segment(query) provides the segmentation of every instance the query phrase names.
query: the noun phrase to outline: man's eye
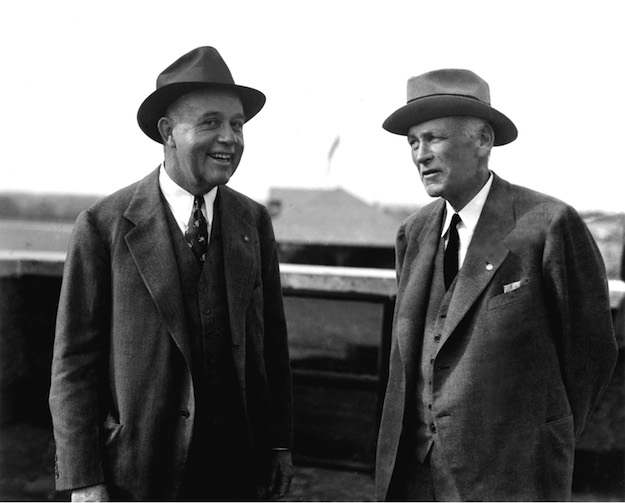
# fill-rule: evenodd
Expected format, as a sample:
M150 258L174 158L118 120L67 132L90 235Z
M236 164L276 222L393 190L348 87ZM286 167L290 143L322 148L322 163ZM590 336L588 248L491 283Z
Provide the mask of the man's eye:
M236 121L232 123L232 128L237 131L242 131L244 123L243 121Z

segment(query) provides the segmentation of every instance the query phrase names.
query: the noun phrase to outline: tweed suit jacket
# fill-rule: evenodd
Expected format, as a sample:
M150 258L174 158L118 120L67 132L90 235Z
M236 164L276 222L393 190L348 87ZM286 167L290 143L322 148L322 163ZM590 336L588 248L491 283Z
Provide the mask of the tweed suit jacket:
M617 353L614 337L605 269L599 251L583 221L573 208L551 197L508 183L496 175L457 280L434 362L432 406L436 432L434 440L444 456L462 500L563 500L570 499L575 438L579 436L591 411L612 375ZM445 210L445 202L441 198L418 211L400 226L397 239L398 296L395 311L389 376L378 441L376 468L377 498L385 500L394 470L404 461L398 453L405 422L407 405L417 397L415 390L432 270Z
M140 181L108 197L78 216L67 256L58 313L50 396L57 455L57 489L64 490L106 483L125 500L165 500L177 497L193 429L195 409L194 388L191 372L191 352L178 270L159 187L157 169ZM266 469L272 447L291 447L292 438L292 403L289 359L277 254L270 217L264 207L223 185L218 197L232 350L240 400L246 414L249 443L259 469Z

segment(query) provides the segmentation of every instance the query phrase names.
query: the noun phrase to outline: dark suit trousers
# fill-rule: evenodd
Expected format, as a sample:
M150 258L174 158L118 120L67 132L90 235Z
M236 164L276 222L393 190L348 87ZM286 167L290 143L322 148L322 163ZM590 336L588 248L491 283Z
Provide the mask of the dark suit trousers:
M398 464L393 475L387 496L387 501L462 501L458 491L441 451L435 443L422 464L418 459L414 450L400 454L402 462Z

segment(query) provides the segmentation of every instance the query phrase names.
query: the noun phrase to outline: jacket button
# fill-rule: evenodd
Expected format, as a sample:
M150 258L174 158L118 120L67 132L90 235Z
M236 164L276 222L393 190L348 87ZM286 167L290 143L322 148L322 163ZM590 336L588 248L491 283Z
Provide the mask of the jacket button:
M185 419L186 419L190 416L190 412L186 409L182 409L180 412L180 415Z
M437 343L441 338L441 334L439 334L435 336L434 339Z
M202 310L203 314L208 315L212 314L211 313L211 309L209 308L203 308Z
M437 429L436 431L436 428L434 424L431 424L430 427L430 429L432 433L436 433Z
M201 284L200 286L199 284L199 291L203 293L207 292L208 288L205 284Z

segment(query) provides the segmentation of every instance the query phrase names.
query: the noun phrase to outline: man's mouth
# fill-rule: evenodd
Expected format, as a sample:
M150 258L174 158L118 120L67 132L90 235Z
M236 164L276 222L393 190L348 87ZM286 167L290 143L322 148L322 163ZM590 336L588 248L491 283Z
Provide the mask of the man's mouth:
M427 169L422 171L421 176L424 177L438 173L439 171L435 169Z
M214 159L221 161L229 162L231 161L233 156L232 154L222 153L210 153L209 156Z

